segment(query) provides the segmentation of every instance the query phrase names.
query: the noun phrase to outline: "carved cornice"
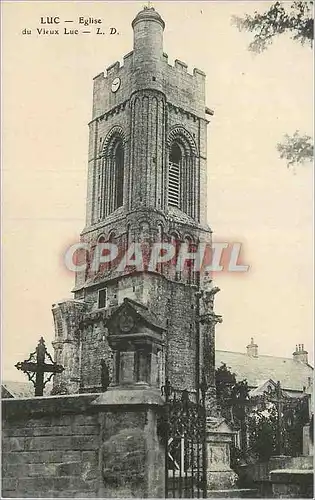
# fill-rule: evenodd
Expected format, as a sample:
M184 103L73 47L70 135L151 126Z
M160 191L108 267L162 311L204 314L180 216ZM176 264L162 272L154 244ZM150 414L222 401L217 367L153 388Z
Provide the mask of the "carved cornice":
M129 99L128 99L124 101L111 109L105 113L95 118L88 123L88 125L90 125L95 122L101 123L103 120L107 121L108 119L109 118L125 110L126 107L128 102L129 102Z
M98 310L81 316L79 322L79 330L82 330L81 331L87 326L93 325L102 322L105 326L109 315L109 311L107 310Z
M167 104L169 111L173 112L176 114L180 114L187 117L188 119L192 119L195 122L199 120L205 121L207 124L210 121L205 118L197 115L192 112L177 105L175 105L169 102L167 102Z

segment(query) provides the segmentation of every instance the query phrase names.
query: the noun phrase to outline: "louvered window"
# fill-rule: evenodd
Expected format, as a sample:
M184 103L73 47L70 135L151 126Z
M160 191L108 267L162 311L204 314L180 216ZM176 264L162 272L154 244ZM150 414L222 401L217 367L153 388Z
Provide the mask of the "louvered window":
M98 196L99 210L99 220L100 220L107 216L118 208L123 206L124 200L124 147L122 139L118 136L115 136L111 141L104 151L104 155L102 159L102 168L99 177L99 192Z
M171 152L169 160L169 171L168 194L168 204L172 206L180 207L180 200L181 192L180 188L181 182L180 183L181 173L180 169L181 163L181 151L178 145L174 143L171 149Z

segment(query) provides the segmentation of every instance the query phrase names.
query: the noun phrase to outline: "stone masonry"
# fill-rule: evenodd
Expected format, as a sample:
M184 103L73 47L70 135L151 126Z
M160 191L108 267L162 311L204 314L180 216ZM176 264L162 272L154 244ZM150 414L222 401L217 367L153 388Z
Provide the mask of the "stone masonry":
M214 332L211 326L199 323L200 305L200 290L203 286L205 275L194 272L189 266L182 272L177 272L174 265L161 265L153 272L131 268L119 272L115 263L101 266L97 272L91 269L93 253L98 242L109 241L118 245L121 255L132 243L140 242L150 248L154 242L187 243L192 250L201 242L211 242L211 231L206 221L207 207L206 189L207 183L206 152L208 115L212 113L205 105L205 73L195 68L190 75L186 63L176 60L174 66L168 64L168 57L163 51L164 21L154 9L145 7L132 22L134 37L133 51L124 56L122 67L118 61L94 78L92 119L89 125L88 181L86 211L86 225L81 234L81 241L90 247L87 269L76 273L74 299L55 303L53 307L56 335L54 345L56 362L65 366L65 371L54 378L54 393L98 392L101 386L101 360L107 364L110 376L112 372L112 352L108 343L107 321L125 297L134 300L156 314L165 332L161 358L162 370L176 389L187 389L193 394L200 380L204 357L208 359L210 386L214 387ZM170 202L170 161L174 144L180 152L179 198L178 207ZM98 301L99 291L106 288L106 306L101 308Z
M8 399L2 401L2 497L11 498L64 498L163 497L164 487L164 450L160 443L157 431L157 425L162 401L160 396L147 389L144 397L141 390L128 392L127 402L119 391L108 392L106 401L102 396L84 394L43 397L24 399ZM130 394L134 395L130 406Z

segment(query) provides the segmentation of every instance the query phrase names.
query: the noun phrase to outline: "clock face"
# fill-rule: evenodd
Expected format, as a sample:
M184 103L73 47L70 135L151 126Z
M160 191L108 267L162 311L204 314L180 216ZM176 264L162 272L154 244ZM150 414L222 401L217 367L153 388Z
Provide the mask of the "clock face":
M111 88L112 92L117 92L117 91L119 88L121 83L120 78L118 78L118 77L114 79L112 83Z

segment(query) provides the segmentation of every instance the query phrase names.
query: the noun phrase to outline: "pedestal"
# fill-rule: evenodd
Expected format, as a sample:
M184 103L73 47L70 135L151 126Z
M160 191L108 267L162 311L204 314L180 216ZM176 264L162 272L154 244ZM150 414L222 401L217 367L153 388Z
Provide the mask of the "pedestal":
M270 472L270 480L272 484L272 488L273 498L314 498L313 494L314 490L313 486L314 482L314 477L313 470L297 469L280 469L278 470L274 470Z
M207 446L207 488L209 491L214 490L227 490L231 489L235 486L238 476L230 467L230 446L232 442L234 434L235 434L221 417L207 417L207 428L206 432Z

